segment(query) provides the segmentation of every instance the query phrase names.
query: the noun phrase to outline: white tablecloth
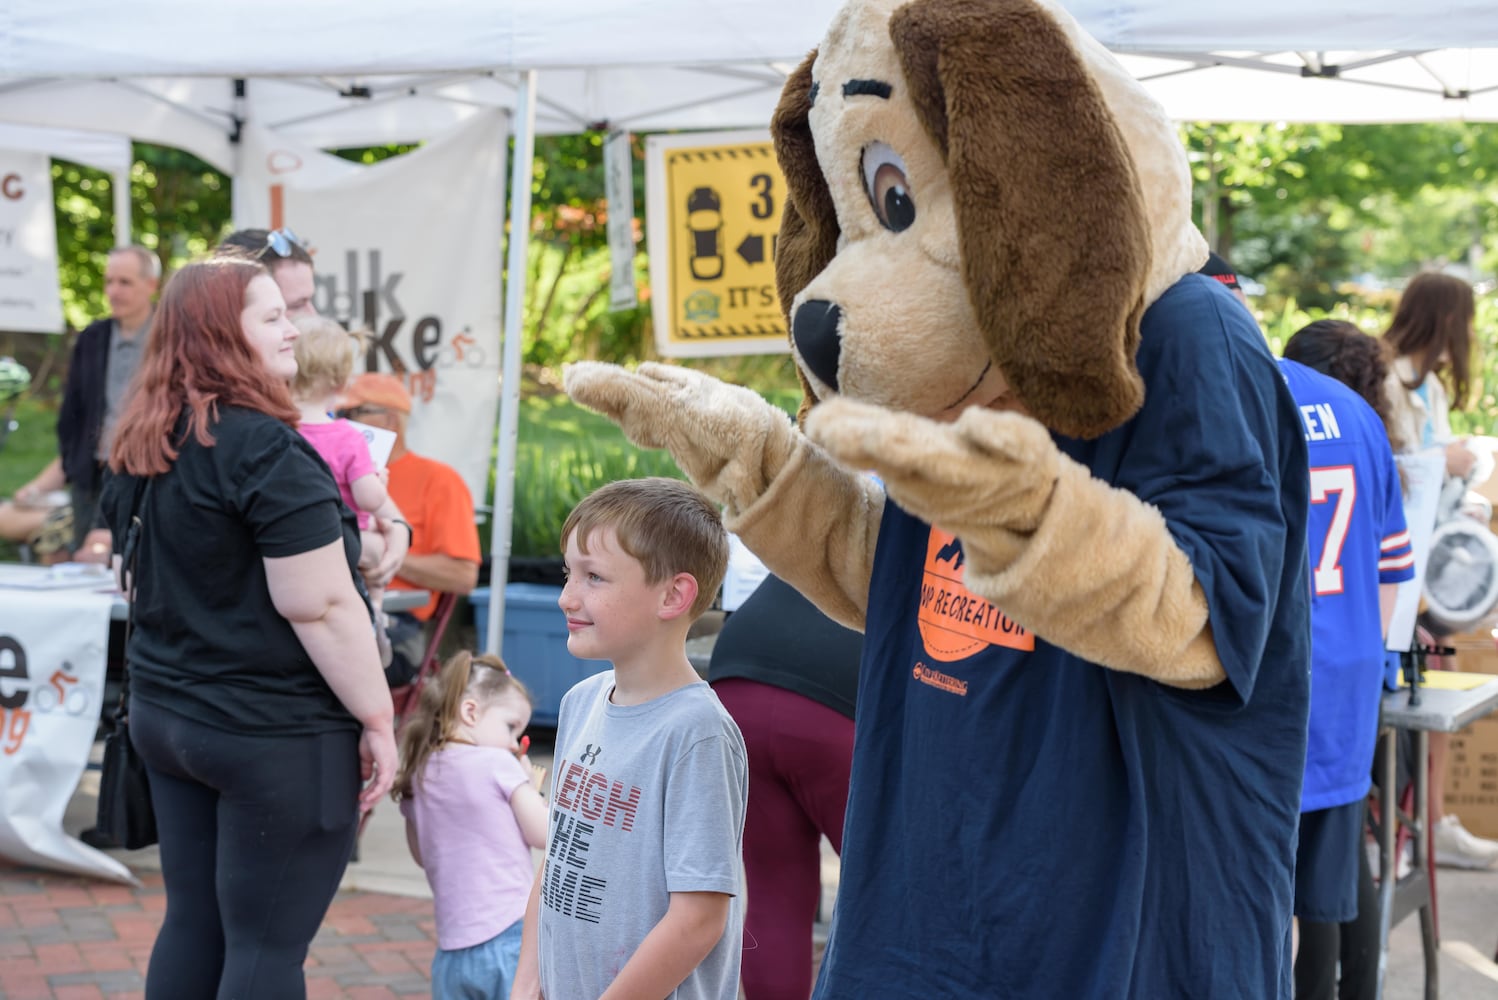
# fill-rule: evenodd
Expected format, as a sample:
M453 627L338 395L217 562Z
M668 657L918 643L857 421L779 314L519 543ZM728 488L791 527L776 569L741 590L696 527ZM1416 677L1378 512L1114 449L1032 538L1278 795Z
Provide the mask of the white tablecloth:
M62 816L86 766L103 706L110 620L125 621L128 605L114 590L112 577L101 567L67 564L53 567L0 563L0 856L17 862L134 883L130 870L115 859L63 833ZM386 610L422 607L430 597L426 591L386 591Z
M71 587L26 589L0 585L0 855L17 862L129 882L134 880L125 865L63 833L62 816L85 768L103 707L106 662L113 594L97 592L98 579ZM12 583L17 577L11 570L27 570L33 567L3 567Z

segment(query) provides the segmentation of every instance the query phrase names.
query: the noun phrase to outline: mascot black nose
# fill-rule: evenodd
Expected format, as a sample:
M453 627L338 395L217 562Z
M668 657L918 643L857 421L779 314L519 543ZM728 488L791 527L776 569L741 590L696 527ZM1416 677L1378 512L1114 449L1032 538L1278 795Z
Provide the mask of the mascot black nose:
M818 300L805 301L796 311L792 323L793 338L799 354L811 371L820 381L834 390L838 388L838 374L840 354L840 340L839 329L841 314L839 307L833 302Z

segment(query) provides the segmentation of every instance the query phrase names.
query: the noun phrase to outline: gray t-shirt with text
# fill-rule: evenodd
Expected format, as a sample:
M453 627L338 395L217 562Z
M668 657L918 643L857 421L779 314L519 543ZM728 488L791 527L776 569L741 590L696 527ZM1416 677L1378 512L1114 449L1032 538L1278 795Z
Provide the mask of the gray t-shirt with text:
M732 895L728 924L717 945L670 997L674 1000L736 1000L742 947L743 908L741 851L748 782L746 753L739 729L705 682L692 684L640 705L620 706L609 702L615 675L609 670L581 681L563 698L559 712L547 851L542 875L539 938L541 986L547 1000L594 1000L606 989L667 910L670 892L714 892Z

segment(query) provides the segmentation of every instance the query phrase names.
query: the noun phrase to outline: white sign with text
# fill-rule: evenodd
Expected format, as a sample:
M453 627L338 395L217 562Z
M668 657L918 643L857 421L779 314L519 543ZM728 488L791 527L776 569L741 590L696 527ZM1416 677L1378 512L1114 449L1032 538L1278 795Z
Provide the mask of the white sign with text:
M63 327L56 247L56 232L49 156L35 152L20 152L0 149L0 331L62 333Z
M454 466L467 484L477 504L485 501L499 397L504 174L507 117L496 110L477 114L452 131L411 152L369 165L356 164L257 128L246 128L242 172L235 185L235 219L240 227L290 228L312 248L316 273L315 308L350 327L371 333L364 368L400 375L414 397L406 443L412 451Z

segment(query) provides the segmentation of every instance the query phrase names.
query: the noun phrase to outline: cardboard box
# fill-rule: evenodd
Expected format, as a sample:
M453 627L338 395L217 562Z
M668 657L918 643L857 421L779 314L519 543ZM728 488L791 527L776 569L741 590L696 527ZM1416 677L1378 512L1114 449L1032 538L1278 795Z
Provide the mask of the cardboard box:
M1455 636L1448 639L1448 644L1457 650L1455 669L1467 673L1498 674L1498 641L1489 635L1475 638L1471 641L1450 641L1460 638Z
M1490 839L1498 839L1498 712L1479 720L1451 737L1444 796L1445 810L1459 816L1467 829L1476 835ZM1469 673L1498 674L1498 639L1493 634L1498 625L1498 612L1487 617L1473 630L1446 637L1445 644L1457 649L1455 669Z
M1464 826L1475 835L1490 839L1498 839L1498 713L1479 720L1451 737L1444 800L1445 811L1459 816Z
M1483 481L1472 485L1470 492L1475 492L1487 499L1495 508L1494 524L1498 526L1498 470ZM1498 438L1490 437L1479 437L1473 439L1473 444L1480 448L1488 450L1498 459Z
M1487 616L1472 630L1447 636L1442 640L1443 644L1456 650L1454 669L1464 672L1498 674L1498 620L1498 610Z

